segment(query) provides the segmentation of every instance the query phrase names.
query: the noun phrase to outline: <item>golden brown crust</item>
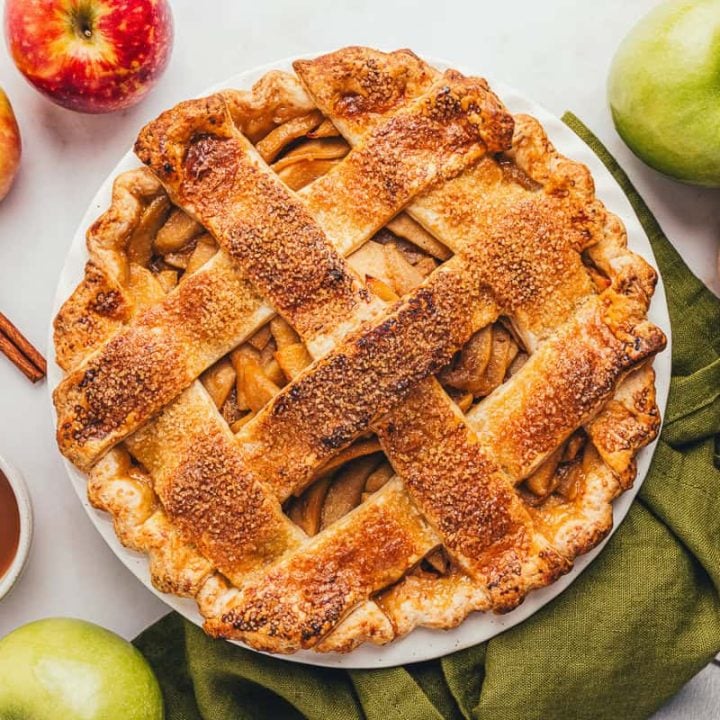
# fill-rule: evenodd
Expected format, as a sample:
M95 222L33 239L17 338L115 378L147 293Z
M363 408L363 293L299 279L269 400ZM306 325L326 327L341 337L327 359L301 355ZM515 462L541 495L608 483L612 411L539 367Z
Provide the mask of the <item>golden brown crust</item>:
M635 441L633 451L622 454L629 464L623 467L615 466L621 471L619 475L606 464L592 445L587 448L580 464L575 468L578 484L574 498L552 495L539 505L526 508L538 532L557 551L566 558L574 558L589 551L605 538L613 525L612 502L627 486L624 480L635 473L633 455L658 434L657 422L649 426L645 416L651 403L654 410L654 373L646 363L621 382L614 397L623 397L625 408L635 416L635 427L629 432ZM418 626L451 628L463 621L469 613L491 609L492 603L485 587L460 571L453 571L442 577L426 573L409 575L377 597L377 602L392 623L397 636L403 636ZM606 413L603 409L596 418L600 422ZM625 417L626 428L630 421Z
M494 459L518 482L530 475L552 450L556 448L576 429L592 418L612 395L620 379L634 367L664 348L665 340L659 330L644 321L636 324L628 334L623 332L616 335L607 323L602 296L596 300L592 297L583 309L566 326L540 346L517 374L474 408L468 415L468 419L484 446L492 450Z
M161 179L174 201L209 229L228 254L254 285L297 330L302 338L310 338L329 331L369 299L367 292L332 248L318 225L300 202L265 165L250 144L234 126L224 98L218 95L196 101L187 101L164 113L141 131L135 146L137 155Z
M657 436L660 428L660 416L655 396L654 372L648 364L629 375L619 387L612 399L604 406L603 411L593 418L586 427L587 432L603 461L618 479L624 489L629 488L634 480L636 472L634 458L640 448L645 446Z
M248 468L232 434L205 391L199 384L195 384L184 393L182 401L168 406L151 425L135 434L127 443L133 454L153 476L155 490L168 516L185 538L231 580L238 582L248 573L266 564L298 544L303 534L284 515L278 501Z
M513 318L514 325L531 350L546 333L545 328L554 328L572 313L578 301L593 292L593 284L579 254L585 247L600 238L605 211L592 197L580 192L586 170L575 163L577 182L567 181L568 189L559 194L555 189L560 180L555 174L546 179L546 184L537 183L530 189L506 171L507 161L487 158L469 171L415 201L407 211L450 247L468 256L481 275L481 281L491 287L503 312ZM525 133L527 122L520 117L517 124ZM533 131L544 135L536 122Z
M369 294L326 240L322 228L329 230L346 252L396 213L409 195L418 192L439 177L457 172L485 151L485 136L496 132L493 122L504 126L507 115L482 83L451 73L445 83L423 97L344 161L342 171L330 173L307 198L308 206L320 220L316 223L301 204L271 173L231 123L225 100L219 96L184 102L143 129L135 147L141 158L159 175L173 199L210 229L227 252L176 289L167 299L140 317L63 382L54 397L59 410L58 439L61 449L76 463L86 468L99 454L153 416L238 339L238 334L258 305L256 297L241 290L238 272L244 273L308 341L328 334L331 329L346 328L373 314L378 305L370 303ZM394 162L382 164L383 153L397 143L403 151ZM363 208L348 215L347 207ZM359 196L368 202L356 204Z
M229 258L218 254L211 262L181 284L161 302L147 309L68 374L55 391L54 399L58 414L57 435L60 448L79 467L86 468L104 452L146 422L172 400L218 357L232 349L240 338L249 334L272 315L248 283L239 276Z
M415 292L409 295L383 319L366 325L283 389L238 435L238 440L245 449L248 463L282 499L303 488L319 466L368 429L371 422L404 398L417 381L438 371L474 331L494 318L494 308L472 283L462 263L450 261Z
M113 333L127 323L135 309L132 298L124 287L129 271L125 250L141 224L143 211L150 201L165 194L158 180L147 170L139 169L123 173L113 183L111 207L88 229L87 244L90 260L86 265L84 278L75 291L65 302L54 320L54 340L57 363L67 372L105 341Z
M533 586L548 584L571 567L536 531L529 514L514 490L511 478L506 476L492 458L492 448L481 448L477 437L437 382L431 379L416 386L405 402L387 415L377 427L378 437L418 506L443 539L444 546L458 565L485 589L495 611L505 611L514 608Z
M488 151L509 147L513 122L483 81L453 73L447 73L423 95L381 125L370 131L341 164L313 183L304 193L308 208L330 237L336 238L337 250L345 255L356 248L345 239L347 226L363 227L368 237L394 216L407 202L430 186L452 177L471 165Z
M163 408L163 412L126 441L143 472L114 449L91 471L92 502L112 513L122 542L150 554L154 582L164 590L196 596L210 632L279 653L312 646L321 651L348 651L361 642L385 643L417 626L452 627L474 610L506 611L517 605L532 588L550 583L606 535L612 523L611 501L635 477L634 456L657 432L658 416L647 358L664 346L662 333L644 320L656 277L650 267L627 249L623 225L596 200L589 171L556 153L536 120L522 115L512 121L482 80L436 71L407 51L386 54L358 47L295 64L306 90L290 74L270 73L249 92L231 91L176 107L149 125L138 142L139 152L161 177L171 196L213 231L223 249L211 263L179 285L189 294L127 296L127 315L115 324L93 318L88 308L96 286L125 288L124 235L101 226L94 268L58 322L57 344L69 367L93 348L57 391L60 438L77 463L86 465ZM220 287L203 296L203 288L215 281L236 285L246 305L234 315L233 346L273 312L260 294L290 318L316 360L242 428L235 440L199 383L177 396L197 376L196 369L224 354L220 342L238 297L223 297ZM376 427L387 455L400 475L349 514L309 540L283 516L279 503L305 485L321 465L371 426ZM406 204L407 213L458 255L390 309L370 298L340 257L359 246ZM532 355L522 368L464 418L432 376L474 332L503 314ZM241 133L255 142L287 121L319 122L317 106L355 149L297 196L281 187ZM536 469L581 425L591 440L570 469L576 482L539 503L514 486ZM113 196L113 208L137 228L158 182L144 169L135 180L156 183L147 195ZM454 561L443 577L413 567L440 543ZM167 378L131 354L151 347L154 340ZM150 403L134 402L127 385L133 361ZM71 323L86 318L96 326L74 338ZM161 404L162 382L175 393ZM337 269L337 287L324 282ZM368 548L368 532L379 541Z
M319 652L333 652L348 653L360 645L367 642L378 645L383 645L392 641L396 635L395 631L388 617L375 602L366 602L354 610L336 625L331 632L313 647Z
M407 212L454 251L470 253L479 272L485 269L482 281L491 284L505 312L513 315L526 342L533 346L543 326L556 327L571 312L577 298L589 294L591 284L578 253L600 236L605 209L593 199L593 184L587 169L556 154L536 120L518 115L511 150L499 158L487 157L463 174L414 199ZM413 61L391 53L381 59L343 50L315 60L302 62L296 68L315 102L337 125L352 144L358 144L383 118L387 110L381 106L355 113L351 124L344 123L346 117L335 110L336 98L347 92L344 77L352 74L360 85L401 86L403 96L413 99L420 85L404 80L419 73ZM436 78L438 74L424 65L422 72Z
M344 618L358 603L399 578L439 542L437 535L427 526L403 490L399 480L388 484L370 500L304 545L300 551L266 569L256 582L249 581L224 609L220 618L209 618L204 627L213 636L240 637L259 649L280 652L313 646ZM367 537L382 538L382 542L368 543Z
M314 105L321 109L325 115L334 116L338 127L342 127L344 133L352 132L356 126L362 131L381 120L386 115L428 91L439 74L409 50L399 50L389 54L362 47L349 47L335 52L309 60L299 60L293 63L293 67L303 81L312 87Z
M132 549L149 555L151 576L154 586L161 591L194 598L214 570L213 565L197 552L196 548L186 542L162 509L153 490L151 478L138 468L131 465L130 456L123 448L113 448L92 470L88 485L88 498L93 505L112 514L116 533L123 544Z
M73 293L63 305L54 320L54 343L56 351L56 361L63 370L69 371L89 354L101 346L108 337L127 323L132 315L132 302L122 285L91 260L86 264L84 277Z

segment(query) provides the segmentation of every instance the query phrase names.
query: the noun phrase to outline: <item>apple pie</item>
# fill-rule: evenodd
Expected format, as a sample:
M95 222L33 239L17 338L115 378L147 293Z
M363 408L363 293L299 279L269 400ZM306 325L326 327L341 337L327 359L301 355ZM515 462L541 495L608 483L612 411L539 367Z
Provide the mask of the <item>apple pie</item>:
M597 198L588 168L557 153L537 119L511 114L483 79L437 70L406 49L390 53L352 47L294 64L294 73L270 71L251 90L227 90L176 105L143 128L134 147L142 166L116 177L110 206L87 231L88 260L83 279L55 318L55 349L64 377L54 393L59 448L87 477L90 502L111 514L118 537L128 547L147 554L157 589L196 599L208 633L270 652L349 651L364 642L385 644L419 627L451 628L476 611L510 612L532 590L554 582L609 532L613 499L634 483L636 455L659 431L651 358L666 345L663 333L646 319L657 276L650 265L628 249L624 226Z

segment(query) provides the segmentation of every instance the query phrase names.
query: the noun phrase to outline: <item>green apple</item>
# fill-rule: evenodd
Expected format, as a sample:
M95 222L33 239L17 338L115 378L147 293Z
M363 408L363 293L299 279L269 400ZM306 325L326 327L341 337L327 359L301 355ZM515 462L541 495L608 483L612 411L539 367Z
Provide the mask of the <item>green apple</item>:
M611 67L608 86L609 103L617 130L628 145L640 158L661 172L688 183L710 186L720 186L720 0L671 0L656 7L638 23L620 45Z
M27 624L15 630L0 640L0 720L162 720L164 713L161 691L152 670L139 651L119 636L94 624L75 619L51 618Z

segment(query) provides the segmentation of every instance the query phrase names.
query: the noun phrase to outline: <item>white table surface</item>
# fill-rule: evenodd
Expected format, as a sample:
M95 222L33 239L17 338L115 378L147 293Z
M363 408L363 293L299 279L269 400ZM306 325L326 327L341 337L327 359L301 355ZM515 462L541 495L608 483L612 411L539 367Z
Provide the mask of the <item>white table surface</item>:
M0 48L0 81L13 102L23 136L23 164L15 187L0 207L0 308L44 350L56 280L76 226L102 180L133 141L139 127L163 109L232 74L286 56L361 43L384 48L410 47L420 54L441 57L502 79L558 114L570 108L597 133L629 173L674 244L700 278L718 294L720 290L716 266L720 221L719 192L676 184L642 165L627 149L615 133L605 104L605 79L614 48L633 23L654 4L652 0L605 0L601 3L579 3L574 0L516 0L512 4L478 0L424 3L420 0L316 0L312 3L275 0L258 2L175 0L176 41L170 68L148 99L132 110L108 116L82 116L54 106L29 87L15 69L5 48ZM0 636L26 621L52 615L71 615L95 621L129 638L166 612L165 606L130 575L106 546L85 515L67 479L54 444L50 406L45 384L33 386L0 356L0 453L22 469L32 494L36 521L34 544L26 572L15 590L0 605ZM662 718L716 719L720 702L720 669L710 665L656 716Z

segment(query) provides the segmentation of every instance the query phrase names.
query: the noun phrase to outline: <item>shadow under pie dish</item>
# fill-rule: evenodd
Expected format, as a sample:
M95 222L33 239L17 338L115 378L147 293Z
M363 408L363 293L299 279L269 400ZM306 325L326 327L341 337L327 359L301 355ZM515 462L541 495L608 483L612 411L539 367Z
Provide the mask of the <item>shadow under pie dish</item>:
M651 361L666 339L646 316L656 280L654 269L628 248L623 223L597 199L588 168L555 152L538 120L510 113L483 79L435 69L411 53L349 48L294 64L294 73L270 71L250 91L226 90L178 105L143 128L134 149L144 165L116 177L110 206L88 230L86 274L54 320L57 361L65 375L54 393L60 450L87 475L90 502L111 514L120 542L147 555L156 588L196 599L208 632L272 652L349 651L364 642L386 644L418 627L453 628L474 611L510 612L532 591L555 581L610 532L613 499L633 484L636 452L656 436L660 423Z

